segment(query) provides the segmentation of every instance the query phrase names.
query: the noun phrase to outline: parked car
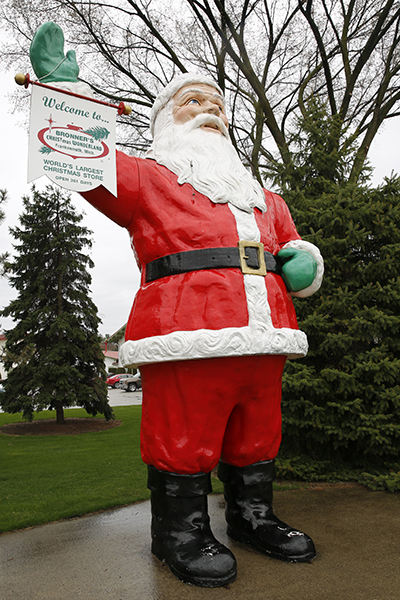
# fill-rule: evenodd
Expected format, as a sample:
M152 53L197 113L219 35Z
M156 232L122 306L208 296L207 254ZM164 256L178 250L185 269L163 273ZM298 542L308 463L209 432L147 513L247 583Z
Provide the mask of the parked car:
M113 388L120 388L123 379L132 377L132 375L128 373L123 373L121 374L113 374L109 376L106 380L106 384L112 387Z
M142 387L141 376L139 372L134 375L124 379L121 384L122 389L126 391L133 392L139 389Z

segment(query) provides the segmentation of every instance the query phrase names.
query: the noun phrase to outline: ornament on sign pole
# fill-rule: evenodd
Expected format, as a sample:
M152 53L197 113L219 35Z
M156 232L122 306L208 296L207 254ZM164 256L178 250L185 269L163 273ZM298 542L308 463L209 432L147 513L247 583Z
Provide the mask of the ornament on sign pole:
M29 83L31 83L30 77L28 72L25 76L23 73L17 73L14 78L16 83L21 86L23 85L26 89L28 87Z

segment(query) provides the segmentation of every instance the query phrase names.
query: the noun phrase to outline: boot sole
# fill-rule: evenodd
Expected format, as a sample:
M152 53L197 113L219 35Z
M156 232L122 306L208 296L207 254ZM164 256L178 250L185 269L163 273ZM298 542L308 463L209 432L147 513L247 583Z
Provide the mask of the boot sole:
M227 528L227 533L230 538L240 543L244 543L250 546L259 552L266 555L271 557L285 562L296 563L300 563L309 562L316 557L316 552L309 552L302 555L288 555L270 550L269 550L254 542L254 540L249 536L242 532L238 533L229 526Z
M182 573L172 565L170 565L165 557L161 553L157 553L152 549L152 554L160 561L168 566L172 574L176 577L183 582L188 584L193 585L200 587L211 588L215 588L225 586L235 581L237 577L237 571L231 573L222 578L203 578L194 576L190 576Z

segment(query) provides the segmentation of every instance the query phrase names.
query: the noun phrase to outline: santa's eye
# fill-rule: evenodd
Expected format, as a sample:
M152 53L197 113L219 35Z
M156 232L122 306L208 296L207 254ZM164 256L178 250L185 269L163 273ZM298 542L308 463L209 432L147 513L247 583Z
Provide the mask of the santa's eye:
M199 105L200 104L198 100L195 98L191 98L188 102L188 104L195 104Z

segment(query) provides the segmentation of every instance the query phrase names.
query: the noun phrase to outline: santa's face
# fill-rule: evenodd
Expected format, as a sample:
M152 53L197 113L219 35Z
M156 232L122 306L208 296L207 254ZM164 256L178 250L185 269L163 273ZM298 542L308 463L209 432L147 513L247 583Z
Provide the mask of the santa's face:
M200 193L206 196L214 203L227 203L239 209L250 212L256 207L265 212L265 197L262 188L243 165L229 137L228 126L223 97L212 84L192 83L181 87L159 112L154 124L154 137L152 146L147 155L177 175L179 184L189 183Z
M228 120L226 116L224 102L223 98L215 88L209 85L197 83L184 86L177 92L173 98L173 119L175 124L182 125L200 115L211 115L219 117L228 129ZM201 127L203 130L211 133L222 134L217 121L211 118L209 122L206 121Z

